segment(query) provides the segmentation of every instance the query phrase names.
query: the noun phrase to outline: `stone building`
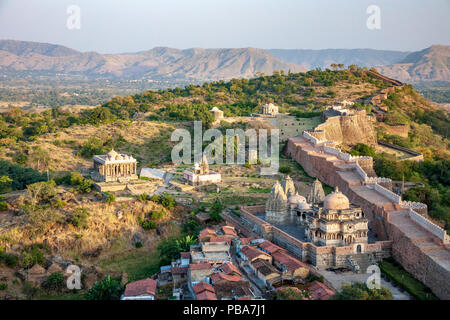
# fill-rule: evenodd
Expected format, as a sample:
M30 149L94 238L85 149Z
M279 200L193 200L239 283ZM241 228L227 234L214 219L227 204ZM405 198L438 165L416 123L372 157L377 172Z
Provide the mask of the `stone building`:
M309 195L308 194L307 201L310 203L320 203L324 201L325 195L321 182L316 178L316 179L314 182Z
M217 122L223 119L224 117L224 112L216 107L214 107L209 111L213 113L214 118L214 122Z
M305 234L308 240L318 245L329 246L343 246L355 243L368 243L368 220L365 218L361 208L350 204L349 199L336 188L336 191L326 196L323 202L323 207L315 206L310 210L302 214L301 220L306 227Z
M268 104L266 104L261 107L261 113L264 115L277 115L279 113L278 108L279 107L271 103Z
M305 226L304 235L306 240L320 246L343 246L355 243L367 243L368 227L368 220L365 218L361 208L351 204L348 198L342 193L338 189L334 192L325 197L321 183L317 179L313 184L312 189L307 202L306 198L297 193L292 179L288 176L282 183L276 182L266 203L265 220L270 223L277 224L295 224Z
M201 185L208 184L217 183L221 182L221 174L217 172L210 170L208 162L206 156L203 156L201 164L195 163L192 171L184 170L183 176L186 182L191 185Z
M111 150L108 154L104 155L95 155L93 158L94 171L91 173L91 177L95 180L101 182L123 182L138 179L137 172L137 161L131 156L124 154L120 154L113 150Z
M266 203L265 217L267 222L278 224L283 224L292 222L295 208L308 209L311 207L307 202L306 198L300 195L296 191L292 178L288 175L281 185L278 180L273 187Z

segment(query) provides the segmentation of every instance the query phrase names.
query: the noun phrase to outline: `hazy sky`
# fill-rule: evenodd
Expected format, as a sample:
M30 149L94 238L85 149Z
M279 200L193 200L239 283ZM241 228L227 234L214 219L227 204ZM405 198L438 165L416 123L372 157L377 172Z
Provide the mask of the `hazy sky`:
M412 51L422 49L434 44L450 44L450 0L260 0L74 0L0 0L0 39L26 40L60 44L83 51L97 51L103 53L131 52L145 50L158 46L167 46L177 48L201 47L205 48L238 47L316 49L333 48L368 48ZM365 24L369 15L365 12L369 5L379 5L381 16L381 30L369 30ZM69 30L66 25L69 15L66 8L71 5L78 5L81 11L81 29Z

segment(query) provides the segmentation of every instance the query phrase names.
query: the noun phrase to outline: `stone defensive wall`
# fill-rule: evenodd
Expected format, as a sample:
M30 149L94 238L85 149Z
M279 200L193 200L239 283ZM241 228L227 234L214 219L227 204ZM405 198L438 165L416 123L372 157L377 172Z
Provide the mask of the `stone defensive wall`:
M414 161L424 161L424 159L423 154L397 145L392 144L379 140L378 139L378 144L384 146L388 147L392 149L401 151L408 154L408 155L412 155L410 157L403 159L403 160ZM399 161L403 161L401 160L399 160Z
M322 141L332 141L338 144L354 144L361 142L370 145L376 145L377 142L376 137L376 133L373 125L374 117L368 116L365 110L352 110L352 114L328 117L325 122L321 123L312 130L310 130L310 134Z
M386 130L387 133L391 135L397 135L406 138L408 137L409 130L409 126L408 124L402 125L387 125L387 124L383 122L379 122L378 125Z
M357 246L362 245L362 253L372 253L377 262L384 258L391 256L392 241L379 241L372 244L354 244L342 247L328 246L317 246L310 242L304 242L294 237L274 226L255 216L255 214L259 214L265 212L265 206L243 206L241 209L241 218L242 224L260 236L285 249L302 261L312 264L318 268L339 267L348 267L347 256L357 253Z
M419 213L426 214L426 206L423 204L403 202L401 197L389 190L387 186L393 182L384 178L371 177L358 159L334 151L330 153L328 148L323 148L331 143L312 137L310 132L305 132L303 135L289 139L284 153L300 163L308 175L319 178L323 182L333 187L337 186L349 199L353 203L361 207L366 217L369 221L369 228L376 233L379 239L385 241L392 241L392 255L408 271L430 288L440 299L450 299L450 242L445 230L430 221Z

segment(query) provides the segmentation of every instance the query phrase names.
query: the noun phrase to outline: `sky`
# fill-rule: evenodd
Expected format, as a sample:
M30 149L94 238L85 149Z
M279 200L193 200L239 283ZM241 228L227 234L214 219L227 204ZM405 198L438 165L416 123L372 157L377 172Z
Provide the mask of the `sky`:
M435 44L450 45L450 0L241 0L13 0L0 0L0 39L23 40L58 44L82 51L96 51L102 53L118 53L142 51L161 46L177 48L228 48L251 47L267 49L290 49L367 48L390 50L413 51L420 50ZM369 29L366 22L373 13L366 13L370 4L379 7L379 29ZM68 7L76 5L79 11L68 13Z

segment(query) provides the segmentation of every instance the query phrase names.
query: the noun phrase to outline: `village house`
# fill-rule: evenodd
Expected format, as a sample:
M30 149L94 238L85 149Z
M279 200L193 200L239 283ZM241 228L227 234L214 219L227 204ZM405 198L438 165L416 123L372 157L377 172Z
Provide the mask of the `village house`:
M299 277L305 279L309 274L309 269L307 265L294 258L286 253L282 251L277 251L272 255L273 263L278 269L282 271L283 276L289 276L293 278Z
M267 287L271 286L273 282L277 281L280 278L281 274L275 267L266 260L261 259L257 259L252 262L251 261L250 267L253 271L258 279L260 279Z
M211 237L216 236L216 232L213 229L209 228L204 228L206 229L201 230L198 237L198 241L201 242L209 241Z
M240 276L242 275L239 269L231 262L229 262L222 264L219 268L219 270L228 275L236 275Z
M312 300L329 300L335 293L334 291L321 282L317 281L314 281L311 285L306 288L310 292L310 296Z
M230 300L253 299L254 295L250 288L250 283L247 281L240 280L242 281L223 281L217 282L214 286L216 295L218 299L223 300Z
M258 259L267 260L270 264L272 261L272 257L268 254L256 248L250 246L246 246L240 249L239 255L245 263L250 263L255 260Z
M126 285L125 291L120 300L155 300L156 295L157 291L157 282L154 280L149 278L142 280L132 282Z
M213 285L224 282L235 282L242 281L242 277L239 275L230 275L220 272L216 272L211 275L211 281Z
M188 267L183 267L175 266L171 268L172 276L173 286L177 288L178 287L182 284L187 282Z
M208 283L203 281L198 283L193 286L193 290L196 300L217 300L216 294L215 293L215 289Z
M212 265L209 263L202 263L198 264L190 264L188 270L188 280L190 287L202 281L204 281L208 283L210 282L210 276L212 275L213 271Z
M231 261L230 250L230 243L228 239L220 239L220 237L216 243L216 241L202 242L196 245L191 245L190 250L190 254L192 263L204 263L221 264L226 262Z

